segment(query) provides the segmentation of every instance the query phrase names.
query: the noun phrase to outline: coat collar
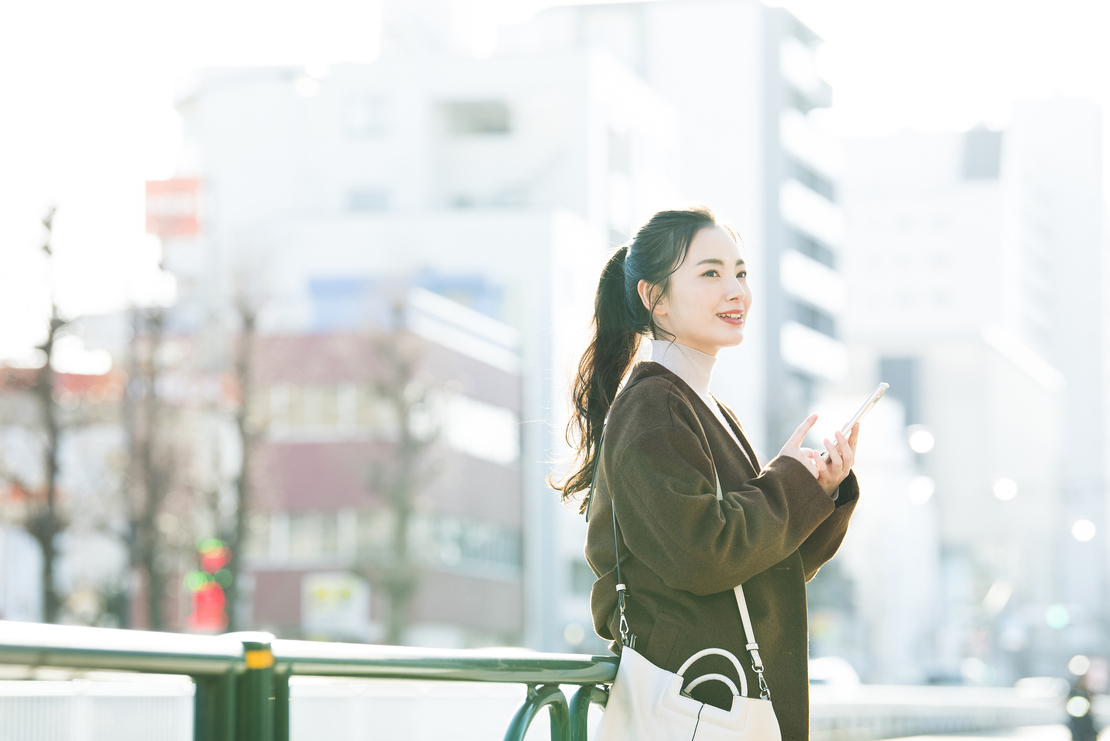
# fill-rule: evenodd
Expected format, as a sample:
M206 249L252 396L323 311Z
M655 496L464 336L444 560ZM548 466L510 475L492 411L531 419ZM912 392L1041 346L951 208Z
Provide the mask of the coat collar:
M641 361L634 366L625 383L623 388L627 388L633 383L652 377L663 377L674 383L687 399L698 416L703 419L702 424L720 425L720 422L709 408L706 401L681 377L659 363L652 361ZM741 426L731 411L711 397L714 402L718 404L724 416L736 437L740 441L742 449L755 475L761 473L761 467L754 450L744 434ZM728 438L728 431L721 430Z

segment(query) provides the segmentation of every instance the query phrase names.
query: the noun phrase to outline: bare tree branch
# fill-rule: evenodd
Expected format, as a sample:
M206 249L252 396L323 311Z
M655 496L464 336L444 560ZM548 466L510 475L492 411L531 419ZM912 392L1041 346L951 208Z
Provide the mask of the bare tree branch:
M393 328L376 338L374 342L378 373L374 389L388 407L397 426L397 439L391 461L379 461L372 466L370 476L372 488L385 494L393 528L388 552L366 559L360 566L371 583L384 590L388 597L389 605L385 639L388 644L402 643L409 604L419 584L419 560L410 547L409 537L416 498L430 480L426 456L436 439L436 432L429 423L430 390L418 382L419 347L417 339L405 327L403 302L399 299L393 307ZM424 424L418 424L418 417L423 417Z

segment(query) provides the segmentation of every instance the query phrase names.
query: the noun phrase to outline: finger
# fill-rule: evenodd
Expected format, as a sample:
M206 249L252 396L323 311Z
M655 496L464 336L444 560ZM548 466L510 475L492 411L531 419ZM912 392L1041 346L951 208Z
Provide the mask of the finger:
M790 455L800 461L815 478L819 478L819 472L810 455L798 453L796 454L793 453Z
M837 430L836 436L839 449L843 460L843 464L845 468L851 468L854 461L854 452L847 437L841 432Z
M824 473L828 471L828 464L820 453L813 451L813 460L817 468L820 472Z
M818 467L814 462L812 458L807 458L806 463L807 467L815 478L819 479L821 472Z
M784 447L800 447L802 441L816 422L817 418L817 414L812 414L803 421L803 422L795 431L788 440Z
M854 454L856 447L860 425L857 423L853 427L850 434L849 440L849 444L852 449Z
M838 468L843 464L841 453L836 444L826 438L824 444L828 453L830 463Z

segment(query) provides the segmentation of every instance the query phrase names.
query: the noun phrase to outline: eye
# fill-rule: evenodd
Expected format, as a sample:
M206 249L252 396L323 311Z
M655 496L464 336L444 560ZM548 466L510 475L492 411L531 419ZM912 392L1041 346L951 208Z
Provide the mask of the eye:
M737 273L737 278L741 279L745 279L748 275L748 271L744 270L742 270Z
M719 272L715 269L710 269L701 275L704 277L719 277Z

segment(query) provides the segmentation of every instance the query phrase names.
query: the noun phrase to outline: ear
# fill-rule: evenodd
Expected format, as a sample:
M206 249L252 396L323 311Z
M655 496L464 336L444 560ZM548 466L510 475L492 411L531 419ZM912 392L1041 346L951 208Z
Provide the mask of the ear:
M645 280L640 280L637 285L637 291L646 310L652 311L652 305L655 299L658 295L658 286L649 283ZM667 312L666 307L665 296L658 301L654 308L654 316L666 316Z

